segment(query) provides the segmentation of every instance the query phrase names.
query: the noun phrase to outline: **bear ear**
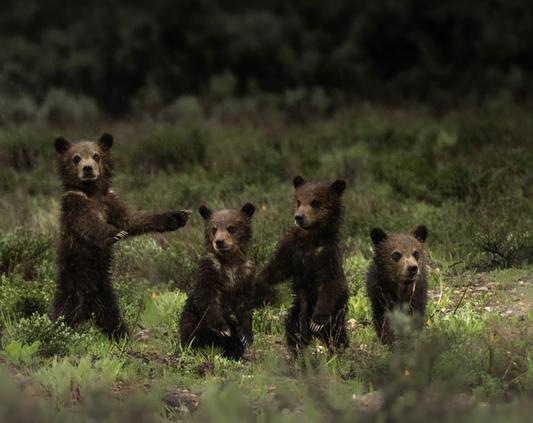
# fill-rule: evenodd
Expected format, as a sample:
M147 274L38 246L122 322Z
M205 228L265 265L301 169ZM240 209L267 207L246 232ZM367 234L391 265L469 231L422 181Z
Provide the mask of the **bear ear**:
M203 220L210 218L213 213L212 210L211 210L204 205L202 205L199 209L199 210L200 215L205 219Z
M426 239L428 234L428 230L426 226L424 225L419 225L416 230L412 232L412 235L421 242L424 243Z
M113 145L114 141L114 139L112 135L108 133L104 133L99 139L97 143L104 150L110 150Z
M331 189L340 197L346 188L346 183L344 180L338 179L330 185Z
M57 137L54 142L54 144L56 151L60 154L62 154L69 150L71 145L70 144L65 138L61 137Z
M386 233L380 228L375 228L371 231L370 235L375 245L377 245L384 241L387 237Z
M249 218L251 218L253 215L255 211L255 207L254 205L250 203L246 203L241 209L241 212Z
M294 188L297 189L304 184L305 184L305 181L302 176L298 175L294 177L293 182Z

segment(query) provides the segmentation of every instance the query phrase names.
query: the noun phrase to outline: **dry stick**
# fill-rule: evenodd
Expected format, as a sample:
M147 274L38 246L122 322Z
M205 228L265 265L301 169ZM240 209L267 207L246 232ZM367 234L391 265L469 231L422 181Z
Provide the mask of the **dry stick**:
M190 340L198 329L199 327L206 315L211 306L211 304L210 304L204 313L200 321L188 339L186 343L186 345L188 345Z
M467 286L464 292L462 297L461 298L461 299L457 305L454 311L454 315L455 314L461 303L465 296L467 291L468 291L469 286Z
M518 376L506 385L507 388L509 385L517 380L523 376L529 373L529 371L527 371L523 373Z
M508 372L510 368L513 363L513 361L511 361L502 378L503 381Z

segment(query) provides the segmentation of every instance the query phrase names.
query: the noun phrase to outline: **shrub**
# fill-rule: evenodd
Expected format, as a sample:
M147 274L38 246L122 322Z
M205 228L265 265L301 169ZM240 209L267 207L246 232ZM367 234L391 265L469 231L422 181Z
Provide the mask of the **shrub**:
M71 328L65 324L61 316L54 324L47 315L43 315L35 312L30 318L22 318L9 329L9 333L13 339L22 343L22 345L31 345L38 341L40 342L39 349L40 354L47 357L57 355L65 355L80 342L84 339L84 336L78 334Z
M48 93L39 111L39 117L42 122L53 125L58 125L62 126L69 125L79 125L83 124L87 125L94 124L99 118L99 111L98 106L94 99L83 95L74 95L63 89L52 88Z

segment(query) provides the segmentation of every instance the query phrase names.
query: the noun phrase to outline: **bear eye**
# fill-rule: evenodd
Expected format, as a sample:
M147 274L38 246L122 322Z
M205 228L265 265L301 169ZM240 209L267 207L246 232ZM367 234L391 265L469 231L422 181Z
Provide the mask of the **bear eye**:
M81 157L79 156L75 156L73 159L74 164L76 165L81 161Z
M316 200L314 200L311 202L311 206L314 208L318 208L320 206L320 202Z
M235 228L233 226L229 226L227 229L230 234L233 234L235 232Z
M217 229L213 227L211 231L213 235L217 232Z
M419 255L418 251L415 251L413 254L414 258L418 261L419 259Z
M297 203L297 207L300 207L301 204L300 200L297 200L296 205Z
M94 160L98 163L100 160L100 156L97 154L96 153L93 157Z
M392 254L392 259L396 262L400 260L401 256L402 255L398 252L396 252Z

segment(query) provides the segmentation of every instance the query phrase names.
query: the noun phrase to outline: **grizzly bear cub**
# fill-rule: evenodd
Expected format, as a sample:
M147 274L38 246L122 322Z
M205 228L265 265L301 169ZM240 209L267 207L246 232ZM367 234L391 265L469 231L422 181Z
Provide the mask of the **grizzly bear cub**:
M150 232L174 231L185 225L190 215L190 211L178 211L159 214L132 214L126 206L110 188L113 166L111 150L114 141L112 135L104 133L97 142L83 141L72 143L61 137L56 139L54 144L59 156L58 170L60 179L65 191L61 203L60 232L60 240L57 252L58 275L56 292L54 296L52 318L55 322L61 315L71 328L80 322L94 318L97 325L109 336L115 335L120 337L128 334L128 330L123 320L118 304L116 295L110 281L110 271L113 257L112 244L126 236L133 236Z
M294 302L288 313L285 324L288 348L294 353L309 344L312 336L319 338L328 346L349 346L344 320L347 309L348 289L342 265L342 259L339 243L339 229L343 210L341 197L346 187L345 180L337 180L330 184L305 182L301 176L296 176L293 181L295 189L293 201L293 212L295 225L280 242L274 254L256 280L255 307L262 307L269 299L271 286L292 278L292 290L294 294Z
M239 360L243 355L246 346L251 345L253 341L252 327L254 268L247 256L252 237L251 219L256 208L248 202L241 210L223 210L214 212L205 206L200 207L199 212L205 222L205 252L202 257L195 281L191 288L179 322L181 346L185 348L190 345L194 348L209 346L217 346L223 348L225 357ZM236 320L231 316L235 314Z
M374 255L372 263L368 271L366 281L367 294L371 303L373 314L373 321L378 337L382 343L392 345L394 341L394 335L391 331L386 313L406 306L409 314L418 316L418 321L424 317L427 301L427 293L428 287L426 275L427 259L424 243L428 234L428 230L425 225L420 225L416 230L408 234L387 234L380 228L375 228L370 232L374 245Z

